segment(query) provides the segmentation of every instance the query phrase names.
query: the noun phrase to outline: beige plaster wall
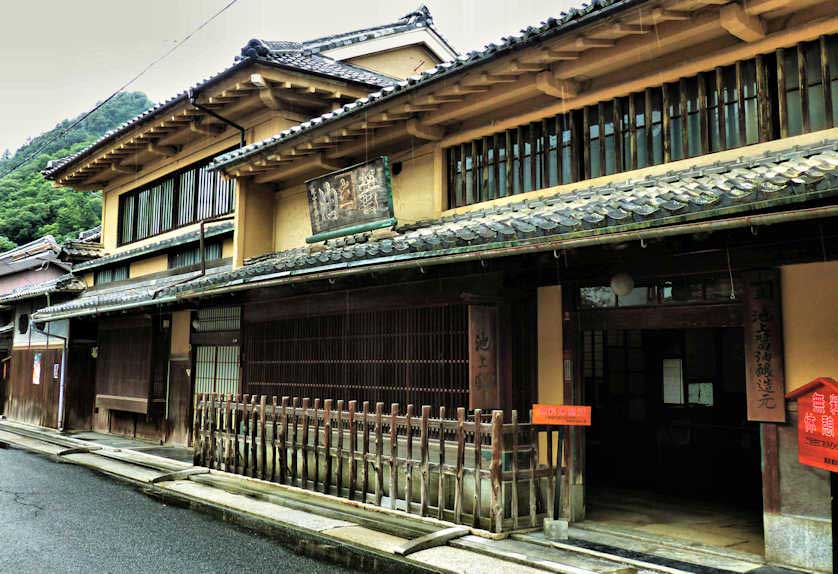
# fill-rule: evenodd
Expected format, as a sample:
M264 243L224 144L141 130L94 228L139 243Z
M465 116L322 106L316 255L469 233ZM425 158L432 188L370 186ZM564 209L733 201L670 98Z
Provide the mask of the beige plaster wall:
M404 79L434 66L441 61L427 49L419 44L406 46L386 51L360 56L346 60L350 62L394 78Z
M133 279L141 276L168 270L168 255L164 254L160 254L154 256L130 262L129 277Z
M782 309L784 346L785 378L787 391L793 390L820 376L825 376L838 379L838 261L785 266L781 268Z

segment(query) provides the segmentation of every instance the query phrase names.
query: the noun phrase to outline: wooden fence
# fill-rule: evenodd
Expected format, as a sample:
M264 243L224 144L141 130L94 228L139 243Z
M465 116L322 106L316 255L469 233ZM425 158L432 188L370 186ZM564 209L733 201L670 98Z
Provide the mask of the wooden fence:
M377 402L372 411L368 402L349 401L345 411L343 401L257 396L242 395L201 394L196 397L193 440L195 464L242 475L285 484L452 522L499 532L538 526L553 506L555 479L552 432L547 432L547 464L539 464L538 427L518 423L517 411L511 411L508 423L500 410L484 413L477 409L467 420L465 408L457 408L455 419L447 418L446 407L440 407L437 418L431 418L431 406L422 406L418 413L410 404L403 413L395 403L386 414L383 403Z

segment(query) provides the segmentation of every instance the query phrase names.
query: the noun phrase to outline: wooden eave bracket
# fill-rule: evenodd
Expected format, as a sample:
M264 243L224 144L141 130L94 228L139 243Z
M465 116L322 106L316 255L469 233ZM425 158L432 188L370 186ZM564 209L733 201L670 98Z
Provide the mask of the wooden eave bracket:
M734 36L746 42L752 42L760 40L764 38L766 34L766 23L757 16L747 14L743 8L738 4L729 4L720 8L720 23L722 27Z
M566 99L578 96L581 90L579 83L575 81L557 78L554 72L548 70L540 73L536 77L536 85L537 89L547 95L558 98Z
M279 101L273 93L270 83L261 74L255 73L250 75L250 83L258 89L258 94L261 101L268 109L275 110L280 110L280 105Z
M439 141L444 137L445 129L439 126L430 126L422 124L420 121L414 118L409 120L406 125L407 132L414 137L430 141Z

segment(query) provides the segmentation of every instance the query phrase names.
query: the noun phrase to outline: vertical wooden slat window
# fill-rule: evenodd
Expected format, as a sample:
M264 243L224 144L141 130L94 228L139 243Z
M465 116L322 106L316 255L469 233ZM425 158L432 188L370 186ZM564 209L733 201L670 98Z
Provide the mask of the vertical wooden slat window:
M209 172L206 166L188 168L148 186L122 195L119 200L119 220L118 241L120 245L147 238L204 219L228 214L234 210L235 198L235 180L225 180L216 173Z
M523 125L450 148L447 153L453 171L449 178L449 198L451 205L464 205L577 181L730 149L831 127L838 121L838 36L833 35L706 71L701 74L592 105L534 123ZM468 188L462 201L457 200L458 186L462 181ZM474 155L478 172L473 174L470 155ZM465 162L458 160L458 153L466 158ZM483 162L489 171L481 171Z

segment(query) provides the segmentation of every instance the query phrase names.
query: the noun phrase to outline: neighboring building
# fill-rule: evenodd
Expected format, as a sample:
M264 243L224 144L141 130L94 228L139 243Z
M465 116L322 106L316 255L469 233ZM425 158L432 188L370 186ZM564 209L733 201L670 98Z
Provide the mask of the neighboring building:
M91 359L75 345L67 346L71 321L57 321L37 326L31 316L41 308L62 303L84 290L84 283L69 273L72 264L99 255L98 231L92 230L80 235L78 240L59 245L52 236L46 236L1 254L0 301L8 321L0 331L0 351L3 357L2 369L3 387L0 393L0 413L20 422L55 428L89 428L92 414L92 388L87 377ZM61 366L67 358L72 359L72 376L68 379L66 369ZM68 380L77 380L81 384L73 386L73 394L66 393Z
M81 190L105 186L103 241L110 256L79 266L92 286L94 271L131 262L126 291L95 300L96 286L74 301L40 310L37 321L95 316L98 327L97 429L155 428L154 400L167 412L169 440L186 442L193 392L282 395L453 407L516 410L523 421L534 402L592 405L593 427L569 435L562 511L575 522L587 519L614 532L642 523L649 532L763 553L770 562L826 571L832 562L829 474L796 464L796 410L783 396L818 377L838 374L838 236L838 15L831 1L626 0L597 2L399 82L382 81L374 93L334 109L327 103L371 86L347 82L340 92L302 74L262 86L274 69L258 59L300 48L283 43L251 42L237 71L201 87L202 99L224 116L268 101L265 124L247 123L249 146L234 150L236 134L183 141L213 131L183 96L47 174ZM180 231L148 236L180 225L180 211L149 219L148 205L180 205L169 194L188 164L235 198L215 203L235 208L232 227L215 227L224 263L211 269L173 274L166 270L174 245L199 241L191 206ZM325 113L297 126L286 110L303 96ZM658 507L669 508L685 525L654 523ZM311 180L357 164L358 185L348 176ZM333 49L353 62L373 66L363 55Z
M234 243L232 231L242 209L261 211L251 224L272 228L273 209L252 199L245 205L234 181L207 170L209 162L220 153L263 139L379 89L393 86L406 77L457 55L437 31L427 9L423 7L390 24L301 42L250 40L233 66L150 109L74 155L53 163L43 173L58 184L81 190L103 189L102 240L104 255L75 266L74 273L88 285L82 296L51 308L50 321L71 320L96 339L95 406L94 429L182 444L190 440L193 382L200 391L210 384L201 377L208 376L234 386L238 384L238 336L229 334L239 323L233 314L225 324L200 310L195 319L189 307L174 306L170 290L193 279L224 274L243 251L259 247ZM326 169L333 164L324 152L320 160Z

